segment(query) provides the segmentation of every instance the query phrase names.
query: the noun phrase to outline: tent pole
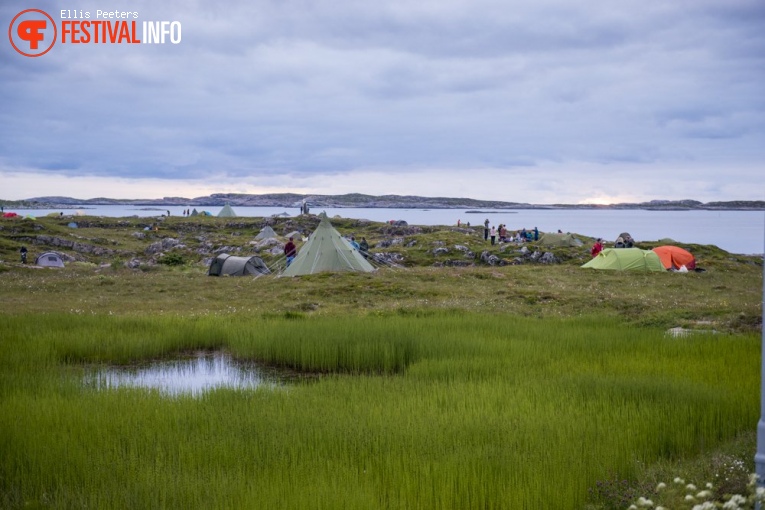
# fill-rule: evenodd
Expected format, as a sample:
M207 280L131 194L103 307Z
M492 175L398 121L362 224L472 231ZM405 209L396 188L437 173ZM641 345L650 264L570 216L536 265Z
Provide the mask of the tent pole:
M757 427L757 449L755 457L755 467L757 478L757 487L761 488L765 486L765 326L761 330L761 415ZM763 264L763 318L765 318L765 264ZM757 506L758 509L763 508L758 501Z

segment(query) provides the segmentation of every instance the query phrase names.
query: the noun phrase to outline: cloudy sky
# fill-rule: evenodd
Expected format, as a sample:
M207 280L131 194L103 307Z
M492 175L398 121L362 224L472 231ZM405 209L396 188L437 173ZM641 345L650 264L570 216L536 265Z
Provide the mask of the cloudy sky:
M183 41L176 45L78 45L57 43L48 54L32 59L16 53L6 37L0 58L0 200L53 195L120 198L195 197L215 193L359 193L462 197L537 203L602 203L658 199L765 200L765 3L761 0L422 0L234 0L219 2L182 0L111 2L38 0L35 7L48 11L60 27L60 9L138 11L138 21L181 21ZM28 3L3 2L0 13L5 27Z

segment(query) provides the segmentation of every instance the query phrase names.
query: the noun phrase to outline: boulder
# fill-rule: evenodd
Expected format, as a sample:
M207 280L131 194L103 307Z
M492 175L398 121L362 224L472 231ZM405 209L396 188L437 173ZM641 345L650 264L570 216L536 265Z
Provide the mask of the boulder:
M162 251L168 250L174 248L180 244L179 240L174 238L165 238L160 241L155 242L150 245L145 249L145 253L150 254L156 254Z
M495 255L487 251L483 251L480 257L482 261L492 266L501 264L501 259Z
M541 263L548 264L552 264L557 263L559 262L557 258L550 252L545 252L539 259L540 264Z

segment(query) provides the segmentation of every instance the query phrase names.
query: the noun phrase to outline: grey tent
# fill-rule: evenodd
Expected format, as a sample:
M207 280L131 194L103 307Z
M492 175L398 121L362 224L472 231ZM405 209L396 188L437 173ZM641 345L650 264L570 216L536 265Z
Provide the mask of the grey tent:
M300 249L295 259L291 264L281 275L285 276L297 276L325 272L355 271L362 272L369 272L374 271L374 267L333 228L326 216L322 214L320 223L315 231L309 236L308 240Z
M274 230L269 226L265 226L260 232L255 238L255 239L260 240L272 238L277 238L278 236Z
M256 275L270 274L270 271L261 258L256 256L246 257L238 257L225 254L220 254L211 261L208 272L208 276L224 276L222 275L237 276Z
M199 213L196 209L195 207L190 214L190 216L195 216L199 215Z
M227 203L218 214L217 216L220 217L234 217L238 216L236 214L228 203Z
M54 252L45 252L38 256L35 261L35 265L45 267L50 267L61 268L65 267L63 259L58 253Z

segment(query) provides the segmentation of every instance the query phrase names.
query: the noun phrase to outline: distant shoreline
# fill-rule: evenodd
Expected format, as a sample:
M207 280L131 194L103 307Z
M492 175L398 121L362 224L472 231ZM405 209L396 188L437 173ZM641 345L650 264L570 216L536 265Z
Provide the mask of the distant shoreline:
M395 195L377 196L356 194L332 195L267 194L261 195L228 194L214 194L209 196L192 198L176 197L166 197L159 199L119 199L103 198L79 199L68 197L39 197L20 200L0 200L0 204L6 209L73 209L103 206L165 207L221 207L227 204L233 207L271 207L288 208L299 207L305 201L312 209L321 208L423 209L438 209L463 210L469 214L486 214L516 210L635 210L680 211L708 210L727 211L765 211L765 201L724 201L703 203L695 200L655 200L637 203L622 203L605 205L585 204L536 204L442 197L399 196Z

